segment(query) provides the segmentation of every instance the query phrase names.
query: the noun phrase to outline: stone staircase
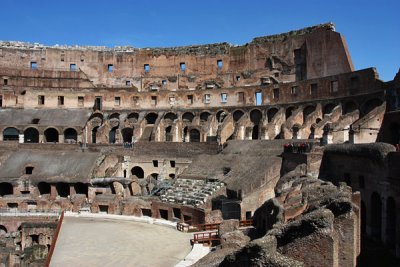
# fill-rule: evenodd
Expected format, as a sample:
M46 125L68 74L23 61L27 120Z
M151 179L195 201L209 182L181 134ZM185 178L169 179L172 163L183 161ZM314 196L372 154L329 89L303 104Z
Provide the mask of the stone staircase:
M220 182L208 182L204 180L184 179L177 179L173 187L169 189L163 194L160 197L163 202L176 203L198 207L206 202L208 197L210 196L219 189L225 185Z

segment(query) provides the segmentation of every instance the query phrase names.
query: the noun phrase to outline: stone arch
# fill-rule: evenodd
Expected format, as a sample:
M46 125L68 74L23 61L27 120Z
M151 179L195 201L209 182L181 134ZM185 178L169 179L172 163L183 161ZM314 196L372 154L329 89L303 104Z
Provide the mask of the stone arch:
M154 173L150 174L150 177L155 180L158 180L159 176L159 174L157 173Z
M171 179L175 179L175 177L176 177L174 173L171 173L167 176Z
M237 110L233 112L233 119L236 123L237 122L241 119L244 114L245 113L241 110Z
M323 110L323 114L324 116L327 115L331 114L336 106L334 103L329 103L325 105L324 104Z
M210 114L212 113L205 111L201 113L200 116L200 121L204 122L208 121L208 118L212 115Z
M144 171L141 167L137 166L133 167L131 170L131 174L141 179L145 178L144 177Z
M371 233L372 237L378 240L382 239L381 238L382 220L382 204L380 196L377 192L373 192L371 196L371 216L370 220L371 226Z
M77 138L78 136L77 131L73 128L68 128L64 130L64 141L65 143L69 142L69 140L76 142L77 142Z
M80 182L79 182L75 184L74 185L75 193L77 194L81 194L86 195L87 198L88 194L88 185Z
M4 225L0 225L0 237L4 237L8 232L6 227Z
M172 142L173 140L172 130L172 126L167 126L165 129L165 141L168 142Z
M192 122L195 116L193 113L189 112L185 112L182 116L182 121L187 122L193 123Z
M111 120L119 120L120 118L120 114L118 113L111 113L113 114L109 115L108 119Z
M218 122L223 122L225 118L228 113L224 110L219 110L216 114L216 118Z
M116 136L117 138L117 131L118 127L113 127L109 132L109 143L111 144L115 144L117 139Z
M124 144L125 143L132 143L132 139L134 130L133 127L131 128L123 128L121 131L122 136Z
M392 249L395 248L396 242L397 230L396 232L397 220L397 214L396 205L395 201L393 197L389 197L387 200L386 205L386 243L388 247Z
M19 139L19 130L13 127L8 127L3 130L3 141L18 141Z
M251 122L253 122L255 124L259 124L261 121L263 117L263 116L262 112L258 109L254 109L252 110L251 110L250 114L250 118Z
M44 132L45 142L59 142L59 133L57 129L53 128L47 128Z
M60 197L66 197L70 195L70 187L68 183L60 182L59 181L56 185L56 189L57 193Z
M361 106L361 110L363 114L364 115L370 112L377 107L381 105L382 105L383 101L381 99L377 98L372 98L368 100Z
M139 113L135 112L131 113L127 116L128 121L132 123L134 123L138 122L139 117Z
M156 120L157 120L158 116L156 113L152 112L148 113L145 118L145 119L148 125L149 124L155 124Z
M311 105L306 106L303 110L303 116L305 122L307 118L315 111L316 107L317 106Z
M295 107L291 106L292 107L288 107L285 111L285 118L286 120L290 118L292 116L295 109Z
M0 184L0 196L8 195L12 195L13 193L13 187L11 183L3 182L1 183Z
M169 112L164 115L164 120L171 120L169 121L173 122L177 119L177 115L176 114L172 112Z
M294 124L292 127L292 139L298 139L298 133L301 127L299 124Z
M28 127L30 128L25 129L24 134L24 143L39 143L39 132L36 128L32 127Z
M42 195L47 194L51 194L51 188L50 184L49 184L45 182L39 182L37 186L39 191L39 194Z
M96 120L100 123L98 124L102 124L103 122L104 117L102 113L96 112L94 113L90 116L89 121Z
M196 129L192 129L189 131L190 137L190 142L200 142L200 131Z
M100 126L97 126L93 128L92 131L92 135L91 133L92 139L92 144L95 144L97 141L97 134L99 127Z
M278 109L276 108L270 108L267 112L267 117L268 123L270 123L278 112Z
M346 102L345 102L342 108L342 114L344 115L352 112L358 109L358 107L356 103L354 101L350 100Z

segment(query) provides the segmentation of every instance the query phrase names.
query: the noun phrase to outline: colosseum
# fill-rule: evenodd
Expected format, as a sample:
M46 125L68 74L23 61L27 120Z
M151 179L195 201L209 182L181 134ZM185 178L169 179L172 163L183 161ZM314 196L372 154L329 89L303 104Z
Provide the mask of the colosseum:
M330 22L281 34L258 37L243 45L224 43L163 48L72 46L49 46L19 42L0 42L0 266L51 266L65 222L65 218L82 214L154 219L175 225L176 231L190 232L192 246L206 246L209 252L190 263L197 266L365 266L378 259L381 265L398 266L400 254L400 132L400 72L390 81L381 81L375 68L355 70L344 38Z

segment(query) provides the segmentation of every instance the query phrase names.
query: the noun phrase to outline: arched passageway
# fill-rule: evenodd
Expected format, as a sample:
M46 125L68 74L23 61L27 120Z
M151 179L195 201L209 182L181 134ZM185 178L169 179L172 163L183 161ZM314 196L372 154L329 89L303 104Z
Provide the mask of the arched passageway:
M200 120L201 122L205 122L209 120L207 119L212 115L208 112L202 112L200 115Z
M273 119L274 118L278 111L278 109L276 108L272 108L268 110L267 113L267 118L269 124Z
M60 182L56 184L56 188L57 194L61 197L68 197L70 194L70 187L68 183L67 183Z
M39 194L42 195L46 194L50 194L51 192L51 188L50 184L49 184L45 182L39 182L38 185Z
M64 132L64 142L67 143L73 142L77 142L77 137L78 135L76 130L72 128L67 128Z
M45 142L59 142L59 132L54 128L49 128L44 131Z
M24 143L39 143L39 132L36 128L30 127L31 128L27 128L24 132Z
M182 115L182 119L185 123L186 122L192 123L192 122L194 118L195 117L193 113L189 112L187 112Z
M74 185L75 193L78 194L82 194L88 196L88 185L83 183L82 183L79 182Z
M379 106L383 104L382 100L381 100L377 98L372 98L374 99L370 99L366 102L364 104L362 107L362 111L363 115L365 115L372 111L374 109Z
M244 112L240 110L236 110L233 114L233 119L236 123L237 122L241 119L244 114Z
M326 104L323 108L323 114L324 116L327 115L331 114L336 106L334 105L336 104L330 103Z
M200 142L200 132L196 129L191 129L190 132L190 142Z
M256 109L255 109L250 112L250 118L251 122L253 122L255 124L259 124L262 119L262 112L260 110Z
M303 111L303 118L305 122L309 116L315 111L316 107L311 105L306 107L305 107Z
M149 124L155 124L158 117L159 116L155 113L148 113L145 118L148 125Z
M123 142L126 143L130 143L132 142L133 132L134 129L132 128L124 128L124 130L123 128L121 132L122 134Z
M288 107L285 112L285 118L286 120L290 118L293 114L295 108L293 107Z
M168 120L172 122L173 122L177 119L177 115L175 113L169 112L164 115L164 120Z
M97 141L97 134L99 126L97 126L93 128L92 131L92 136L91 134L92 138L92 144L95 144Z
M13 187L11 183L3 182L1 183L0 184L0 196L8 195L12 195L13 193Z
M137 166L133 167L131 170L131 174L138 177L138 178L142 178L140 179L144 178L144 171L141 167Z
M258 125L254 125L252 131L252 140L258 140L259 138L259 125L257 124Z
M165 141L167 142L171 142L173 141L172 128L173 127L169 126L165 128Z
M15 128L11 127L10 127L3 129L3 140L6 141L15 141L19 140L19 131Z
M356 110L357 110L357 104L353 101L349 101L345 103L342 108L342 114L344 115L352 112Z
M382 206L381 199L378 193L374 192L371 196L371 219L370 217L371 223L371 233L372 237L378 240L381 240L382 219Z
M118 128L119 127L115 127L111 129L109 133L109 143L111 144L115 144L116 142L116 132Z
M6 227L4 225L0 225L0 237L4 237L7 233L8 232Z

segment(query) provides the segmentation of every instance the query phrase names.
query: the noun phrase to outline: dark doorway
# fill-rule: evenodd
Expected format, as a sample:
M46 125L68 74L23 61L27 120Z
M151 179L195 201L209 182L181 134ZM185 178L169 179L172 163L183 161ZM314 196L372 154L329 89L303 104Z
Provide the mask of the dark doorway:
M66 197L70 195L70 188L69 184L61 182L56 184L56 188L57 192L60 197Z
M252 135L252 140L258 140L259 138L259 125L255 125L253 126Z
M150 113L148 114L147 114L145 118L148 125L149 124L155 124L158 117L159 116L155 113Z
M191 129L190 132L190 142L200 142L200 132L196 129Z
M29 127L31 128L27 128L24 132L24 143L39 143L39 131L35 128Z
M381 199L378 193L374 192L371 196L371 236L377 240L381 240L381 236L382 216L382 206Z
M123 130L122 128L122 132L123 142L126 143L132 143L133 132L133 128L124 128Z
M167 220L168 220L168 210L161 209L159 210L160 216L160 218Z
M97 140L97 133L99 126L97 126L93 128L92 131L92 143L95 144Z
M109 143L111 144L115 144L116 140L116 133L117 127L115 127L111 129L109 133Z
M12 195L13 193L13 187L11 183L2 182L4 183L0 183L0 196L8 195Z
M169 126L165 128L165 141L167 142L171 142L173 139L172 132L172 128L173 127Z
M67 128L64 132L64 142L67 143L73 142L77 142L77 131L75 129L71 128Z
M87 184L79 183L79 182L75 184L74 187L76 194L81 194L86 195L87 198L88 194L88 186Z
M59 140L59 134L57 130L53 128L49 128L44 131L45 141L48 142L58 142Z
M3 132L3 141L18 141L19 139L19 132L16 128L10 127L6 128L5 128Z
M138 166L133 167L131 170L131 174L133 175L135 175L139 178L144 178L144 172L142 168Z
M39 182L38 184L38 188L40 195L49 194L51 193L51 188L50 184L49 184L45 182Z
M396 244L396 237L397 233L396 232L397 220L396 218L397 214L396 205L395 201L393 197L389 197L387 200L386 215L386 242L388 247L392 249L394 249Z

